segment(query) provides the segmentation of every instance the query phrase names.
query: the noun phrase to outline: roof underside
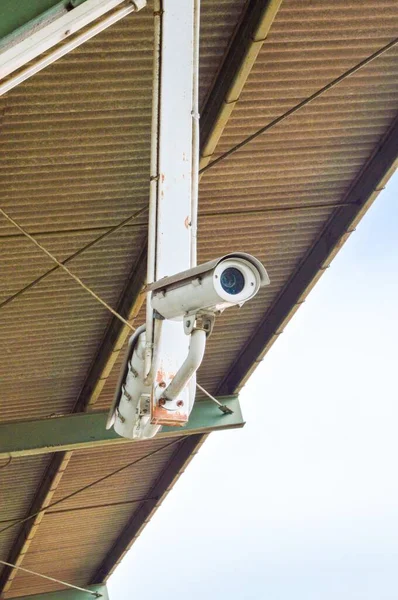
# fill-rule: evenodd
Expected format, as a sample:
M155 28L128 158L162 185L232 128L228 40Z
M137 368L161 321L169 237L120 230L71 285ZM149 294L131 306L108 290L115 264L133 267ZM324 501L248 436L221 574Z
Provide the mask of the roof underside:
M199 382L212 393L232 393L240 388L320 274L353 224L360 218L391 171L398 153L388 134L398 114L398 50L393 49L313 103L204 174L199 187L199 262L238 250L255 254L265 265L272 281L251 303L218 319L199 373ZM130 16L0 98L1 206L62 261L126 218L147 206L149 176L153 22L150 7ZM194 434L171 445L166 439L52 455L16 458L0 474L1 499L0 529L51 501L56 501L125 464L159 450L129 470L48 510L39 520L0 533L0 559L23 559L23 566L81 586L105 580L204 439ZM112 399L126 331L116 330L108 313L62 272L55 271L27 291L20 291L54 266L6 221L0 220L0 321L0 413L3 421L37 418L94 408L107 409ZM284 0L218 143L213 159L393 39L398 29L398 8L395 0L328 1ZM146 212L75 258L68 266L108 303L144 319L137 296L142 280L146 234ZM202 0L201 60L201 97L204 111L222 71L237 26L248 8L243 0ZM0 583L7 598L57 589L57 584L0 568ZM380 171L370 160L380 148ZM16 293L12 302L1 304Z

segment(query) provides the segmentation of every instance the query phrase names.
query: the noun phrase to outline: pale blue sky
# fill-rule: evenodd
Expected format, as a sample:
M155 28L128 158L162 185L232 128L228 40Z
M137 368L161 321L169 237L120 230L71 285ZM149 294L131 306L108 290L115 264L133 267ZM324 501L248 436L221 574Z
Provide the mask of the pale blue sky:
M255 600L395 600L398 596L398 488L397 466L398 448L397 358L398 332L398 174L390 182L264 360L240 395L247 425L241 430L213 433L109 581L111 600L151 599L174 600Z

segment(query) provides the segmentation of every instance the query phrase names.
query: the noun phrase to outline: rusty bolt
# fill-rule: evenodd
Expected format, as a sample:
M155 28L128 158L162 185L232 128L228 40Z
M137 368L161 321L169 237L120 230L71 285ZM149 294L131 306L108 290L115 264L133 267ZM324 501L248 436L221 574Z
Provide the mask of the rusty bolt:
M164 388L166 387L166 383L163 381L162 380L159 384L159 387Z
M178 407L182 407L184 404L185 403L181 400L179 400L178 402L177 400L177 405Z
M160 406L164 406L166 403L166 399L162 398L160 398L158 403L159 403Z

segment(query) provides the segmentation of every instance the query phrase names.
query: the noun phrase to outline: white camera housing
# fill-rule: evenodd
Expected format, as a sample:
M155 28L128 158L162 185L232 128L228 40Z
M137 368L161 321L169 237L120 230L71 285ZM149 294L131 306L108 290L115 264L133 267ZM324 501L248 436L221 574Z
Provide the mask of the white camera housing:
M113 427L120 436L132 439L147 439L153 437L159 431L160 426L151 424L150 402L152 386L145 383L144 366L146 342L146 335L145 326L140 326L129 340L127 350L125 354L113 402L109 412L106 429Z
M226 255L170 277L166 277L148 286L147 290L152 292L151 302L153 307L162 318L173 320L181 320L186 316L203 313L220 313L226 308L236 305L240 306L255 296L261 287L269 284L270 282L267 272L259 260L249 254L241 252L237 252Z

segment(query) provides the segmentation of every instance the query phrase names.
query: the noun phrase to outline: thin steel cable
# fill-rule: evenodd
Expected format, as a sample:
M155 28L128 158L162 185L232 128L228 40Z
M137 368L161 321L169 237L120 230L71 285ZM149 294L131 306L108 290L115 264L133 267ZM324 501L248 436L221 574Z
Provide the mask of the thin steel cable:
M173 445L182 442L179 437L171 442L141 457L90 483L60 499L33 513L22 519L16 521L1 529L0 531L0 535L13 527L20 525L34 518L43 512L45 512L49 509L83 492L108 479L154 455L168 448Z
M64 265L70 262L75 258L104 239L122 228L136 218L148 211L148 207L144 207L144 208L131 215L96 238L71 255L63 261L61 261ZM8 297L7 299L0 303L0 309L4 307L46 278L61 267L57 265L46 272L24 287L14 294Z
M196 385L199 390L203 393L211 400L220 407L222 406L222 403L220 402L204 388L197 382L196 381Z
M149 497L138 498L133 500L129 500L104 504L90 505L86 506L86 505L73 508L66 508L52 511L48 511L47 514L52 515L62 514L66 512L76 512L81 511L96 510L100 508L106 508L118 506L125 506L135 504L140 504L148 502L154 500L158 501L160 496L147 496Z
M223 414L232 414L235 412L234 411L224 404L224 405L220 402L212 395L198 383L196 383L197 388L203 392L206 396L216 404Z
M26 237L35 245L54 262L61 268L85 290L110 312L123 323L134 333L135 329L133 326L108 304L103 300L93 291L78 277L72 272L50 252L23 228L0 207L0 213Z
M317 91L260 129L240 142L229 150L222 154L199 171L200 175L227 158L234 153L264 133L290 116L340 83L398 44L398 38L396 38L369 56Z
M139 498L134 500L130 500L124 501L105 504L91 505L85 506L87 505L71 508L67 508L55 510L46 510L46 514L51 515L55 515L59 514L84 511L95 510L102 508L112 507L119 506L123 506L144 503L154 500L159 500L159 496L147 496L149 497ZM0 525L5 523L9 524L14 522L19 521L19 518L0 520Z
M102 597L102 594L69 583L37 572L16 565L0 559L0 564L11 567L14 569L19 570L53 582L61 584L69 588L75 589L92 595L97 598Z
M201 217L220 216L227 216L254 213L274 212L299 211L307 209L328 208L336 208L352 204L353 203L311 203L303 205L288 205L277 207L267 207L262 209L227 211L209 211L201 213ZM111 235L130 223L133 220L148 211L148 206L131 215L96 238L81 248L62 262L64 265L67 264L87 250L94 246L107 237ZM59 269L58 264L34 280L0 303L0 309L2 309L53 273Z

